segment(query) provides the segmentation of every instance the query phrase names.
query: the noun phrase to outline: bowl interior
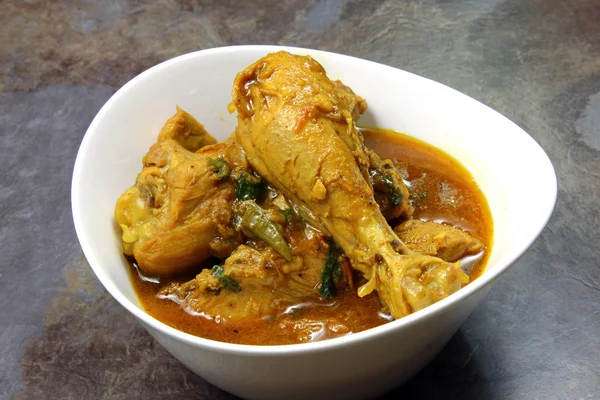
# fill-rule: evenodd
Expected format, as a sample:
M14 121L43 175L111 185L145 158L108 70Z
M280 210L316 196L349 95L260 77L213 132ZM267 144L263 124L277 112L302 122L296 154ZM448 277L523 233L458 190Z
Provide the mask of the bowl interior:
M372 62L335 54L301 49L285 48L299 54L309 54L323 64L331 78L340 79L368 101L369 110L358 122L362 125L383 127L407 133L442 149L456 158L470 171L488 199L494 221L494 244L486 272L474 283L442 302L453 301L484 286L496 277L527 249L545 225L552 211L556 197L556 178L551 164L544 152L531 137L509 120L482 104L446 86L412 74ZM73 176L72 205L76 229L85 254L99 279L116 298L140 318L152 318L134 310L139 304L129 280L126 262L120 251L119 231L113 220L113 210L117 197L133 183L141 168L141 159L155 140L163 124L175 111L176 104L192 114L219 140L226 138L235 128L237 116L228 113L226 108L231 98L232 83L236 73L267 53L281 48L270 46L243 46L207 50L182 56L158 65L135 78L117 92L100 111L87 131L78 155Z

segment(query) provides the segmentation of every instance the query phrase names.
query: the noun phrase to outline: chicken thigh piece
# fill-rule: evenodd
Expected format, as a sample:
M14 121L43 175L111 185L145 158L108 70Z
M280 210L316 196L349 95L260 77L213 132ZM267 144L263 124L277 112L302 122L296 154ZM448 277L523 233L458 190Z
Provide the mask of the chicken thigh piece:
M236 231L231 221L233 217L232 202L235 198L235 183L230 179L222 178L209 161L223 159L233 168L242 170L247 167L246 158L233 137L223 142L204 147L195 153L188 151L173 139L164 139L154 144L143 160L143 170L138 176L135 184L118 199L115 209L115 219L122 230L122 245L124 254L134 257L143 273L153 276L166 276L182 272L198 265L211 256L227 258L243 240L243 235Z
M324 232L332 236L348 257L353 267L363 273L368 282L359 289L359 295L364 296L376 289L392 316L398 318L409 314L412 309L403 292L409 284L408 291L412 298L425 299L414 308L419 309L427 302L428 289L418 279L424 271L436 269L453 271L458 278L460 267L456 264L449 264L438 258L416 255L402 243L387 223L375 199L368 172L370 161L354 123L353 110L348 108L349 102L340 97L334 83L328 79L322 66L311 58L279 52L264 57L238 74L234 83L232 108L238 110L238 125L236 135L252 166L259 174L295 203L301 205ZM406 274L414 267L421 271L412 278ZM452 291L457 285L446 285Z

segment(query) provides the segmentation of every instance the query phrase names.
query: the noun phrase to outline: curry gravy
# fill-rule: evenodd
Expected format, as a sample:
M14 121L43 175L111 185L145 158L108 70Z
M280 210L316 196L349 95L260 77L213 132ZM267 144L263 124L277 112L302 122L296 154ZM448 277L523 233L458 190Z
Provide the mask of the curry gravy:
M132 265L130 269L132 283L142 306L149 315L181 331L205 338L224 342L259 345L281 345L328 339L362 331L388 322L390 318L380 312L381 305L376 292L361 299L357 295L355 289L345 288L333 300L326 300L317 295L312 298L302 299L302 303L283 310L277 317L252 321L219 323L214 320L188 312L179 304L171 300L158 298L157 294L162 287L172 281L184 282L193 278L194 274L168 279L161 278L160 283L145 281ZM492 244L492 220L487 201L469 173L459 162L445 153L421 141L406 135L387 130L368 128L362 128L366 146L379 154L382 159L391 159L402 173L411 193L411 204L415 209L414 218L444 223L461 228L482 241L486 246L485 253L462 259L463 269L469 274L471 281L478 277L484 269Z

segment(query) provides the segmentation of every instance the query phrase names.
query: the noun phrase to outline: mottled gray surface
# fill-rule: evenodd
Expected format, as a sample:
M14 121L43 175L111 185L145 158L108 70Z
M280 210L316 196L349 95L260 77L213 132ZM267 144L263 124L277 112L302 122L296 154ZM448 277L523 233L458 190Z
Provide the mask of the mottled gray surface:
M150 66L184 52L230 44L285 44L335 51L386 63L445 83L493 107L527 130L547 151L560 179L557 208L546 230L527 253L500 281L442 352L424 371L392 394L389 398L572 399L600 399L600 212L600 4L595 0L480 0L362 1L356 0L168 1L4 1L0 3L0 204L0 398L121 399L140 398L221 399L232 398L198 378L169 356L101 287L86 264L72 226L69 197L72 166L81 138L98 109L120 85Z

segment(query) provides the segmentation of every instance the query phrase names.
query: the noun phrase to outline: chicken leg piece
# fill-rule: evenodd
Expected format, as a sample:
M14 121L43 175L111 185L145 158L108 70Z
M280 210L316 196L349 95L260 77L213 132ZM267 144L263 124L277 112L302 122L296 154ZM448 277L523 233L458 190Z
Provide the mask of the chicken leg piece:
M387 223L375 199L368 172L369 158L362 143L362 138L354 124L353 109L349 109L350 103L340 96L335 84L328 79L322 66L311 58L278 52L262 58L237 75L233 90L233 100L229 110L238 109L238 126L235 133L253 168L282 193L304 208L320 229L333 237L349 258L353 267L363 273L368 282L359 289L359 295L364 296L376 289L393 317L399 318L432 302L429 289L418 280L426 271L436 269L460 271L458 264L449 264L437 258L416 255L402 243ZM404 292L412 299L417 299L413 307ZM418 273L407 275L413 269Z

